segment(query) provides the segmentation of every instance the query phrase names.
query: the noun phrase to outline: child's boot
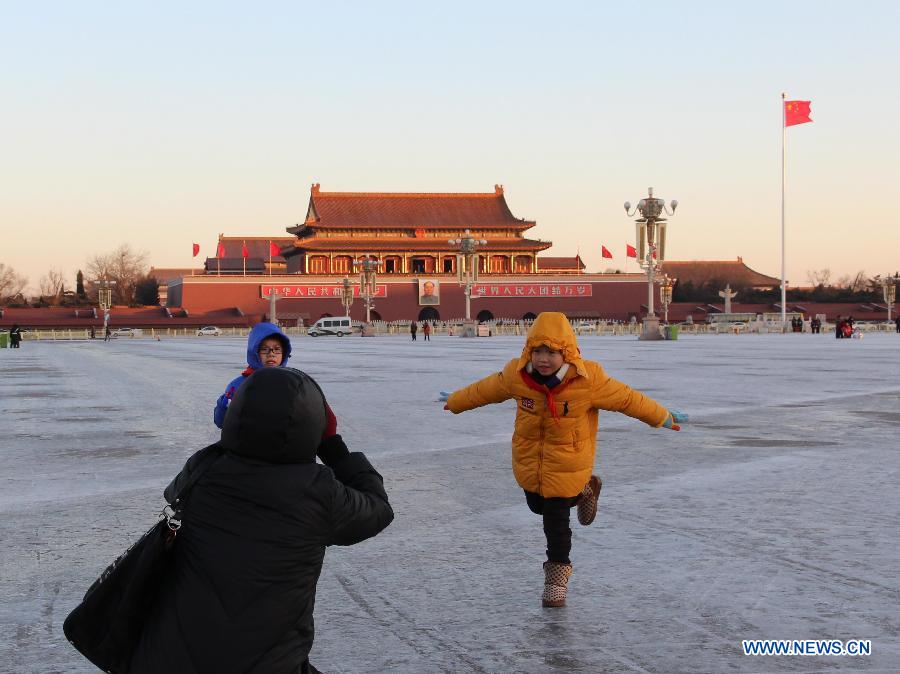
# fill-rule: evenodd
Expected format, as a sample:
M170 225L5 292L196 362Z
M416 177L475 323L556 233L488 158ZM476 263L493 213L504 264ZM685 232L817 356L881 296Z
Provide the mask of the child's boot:
M602 485L601 479L597 475L592 475L580 495L577 504L577 516L578 520L581 525L590 525L594 520L597 512L599 495Z
M573 569L572 565L558 562L549 561L544 563L545 584L542 596L542 607L561 607L565 606L567 591L567 582L572 573Z

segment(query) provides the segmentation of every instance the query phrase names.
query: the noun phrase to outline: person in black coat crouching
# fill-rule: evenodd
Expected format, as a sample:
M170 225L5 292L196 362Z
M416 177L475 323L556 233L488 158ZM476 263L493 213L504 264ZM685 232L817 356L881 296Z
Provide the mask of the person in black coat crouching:
M269 368L255 371L237 391L226 413L220 442L195 453L165 491L168 499L210 451L221 454L198 480L187 497L182 525L175 542L172 561L133 657L131 673L317 672L307 659L314 639L313 611L317 582L328 545L351 545L376 535L389 525L394 516L380 476L361 452L350 453L336 430L336 422L316 381L301 371L288 368ZM325 465L315 463L317 454Z

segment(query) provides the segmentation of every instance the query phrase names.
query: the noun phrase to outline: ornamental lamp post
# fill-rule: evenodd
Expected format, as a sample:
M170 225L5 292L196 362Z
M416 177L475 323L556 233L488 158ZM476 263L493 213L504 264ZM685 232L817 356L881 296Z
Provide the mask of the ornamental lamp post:
M112 281L107 279L100 279L93 282L98 285L98 301L99 307L104 311L104 335L107 330L110 316L110 311L112 304L112 288L116 285L116 281Z
M374 336L374 330L371 324L371 310L374 305L372 299L377 294L376 281L377 276L378 260L367 257L361 260L354 261L354 265L360 269L360 293L364 301L366 309L366 323L363 327L362 332L362 336Z
M649 187L647 198L642 198L633 211L630 202L624 202L625 213L630 217L639 212L640 217L636 219L636 241L637 259L640 267L646 271L648 280L648 310L642 325L640 340L657 340L664 339L659 329L659 320L654 311L654 284L657 273L661 271L664 262L666 218L662 215L673 216L678 204L677 200L672 200L668 208L663 199L653 198L653 188Z
M660 302L663 307L665 324L668 324L668 308L672 301L674 280L665 275L664 275L661 281L659 290L660 292Z
M350 319L350 309L353 303L354 299L353 285L347 276L342 280L341 297L341 301L344 308L346 317Z
M457 256L457 270L458 284L464 287L465 305L465 319L460 336L465 337L476 337L475 325L471 318L471 308L470 304L472 288L478 280L479 255L476 248L487 244L486 239L477 239L471 235L470 229L466 229L462 237L448 240L449 245L459 246L459 252Z
M883 298L887 306L887 320L889 324L891 321L892 308L895 302L896 296L896 284L900 277L896 276L894 277L886 276L882 281Z

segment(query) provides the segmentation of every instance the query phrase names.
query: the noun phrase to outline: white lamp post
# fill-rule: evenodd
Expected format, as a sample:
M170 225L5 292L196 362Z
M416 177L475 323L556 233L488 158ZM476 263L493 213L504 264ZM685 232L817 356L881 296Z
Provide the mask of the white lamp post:
M641 216L636 219L636 248L639 265L646 271L648 280L648 311L643 323L642 331L639 340L658 340L663 338L659 330L659 320L654 311L654 287L655 277L663 266L665 251L665 237L666 219L663 215L673 215L678 204L677 200L671 200L668 210L663 199L653 198L653 187L648 189L648 197L641 199L632 212L630 201L624 204L626 214L630 217L639 212Z
M892 310L896 297L896 283L899 279L896 277L885 276L882 282L882 287L884 300L887 306L887 319L890 324L891 321Z
M374 305L373 300L377 291L376 287L377 269L380 262L376 259L368 257L355 261L353 265L360 269L360 293L364 301L366 309L366 324L363 329L363 336L374 336L374 331L370 325L371 319L371 310Z
M353 286L349 278L345 277L342 282L341 297L342 304L345 310L345 316L350 319L350 310L354 299Z
M478 280L479 256L477 252L477 247L487 245L486 239L477 239L471 235L470 230L466 229L463 236L458 238L449 240L448 244L460 247L460 251L457 255L457 268L458 284L464 287L465 303L465 320L461 334L462 337L476 337L475 324L471 319L471 309L470 305L472 288Z

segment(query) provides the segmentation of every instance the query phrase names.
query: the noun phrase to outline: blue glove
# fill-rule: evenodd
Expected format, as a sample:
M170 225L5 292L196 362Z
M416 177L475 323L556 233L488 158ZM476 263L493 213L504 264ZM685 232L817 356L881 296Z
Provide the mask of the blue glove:
M674 423L678 424L690 422L689 414L675 410L670 410L670 413L673 419Z
M440 391L438 401L441 402L447 402L449 398L450 393L446 391Z
M680 411L673 410L669 411L669 414L662 427L677 431L680 431L680 425L678 425L689 421L689 415Z

